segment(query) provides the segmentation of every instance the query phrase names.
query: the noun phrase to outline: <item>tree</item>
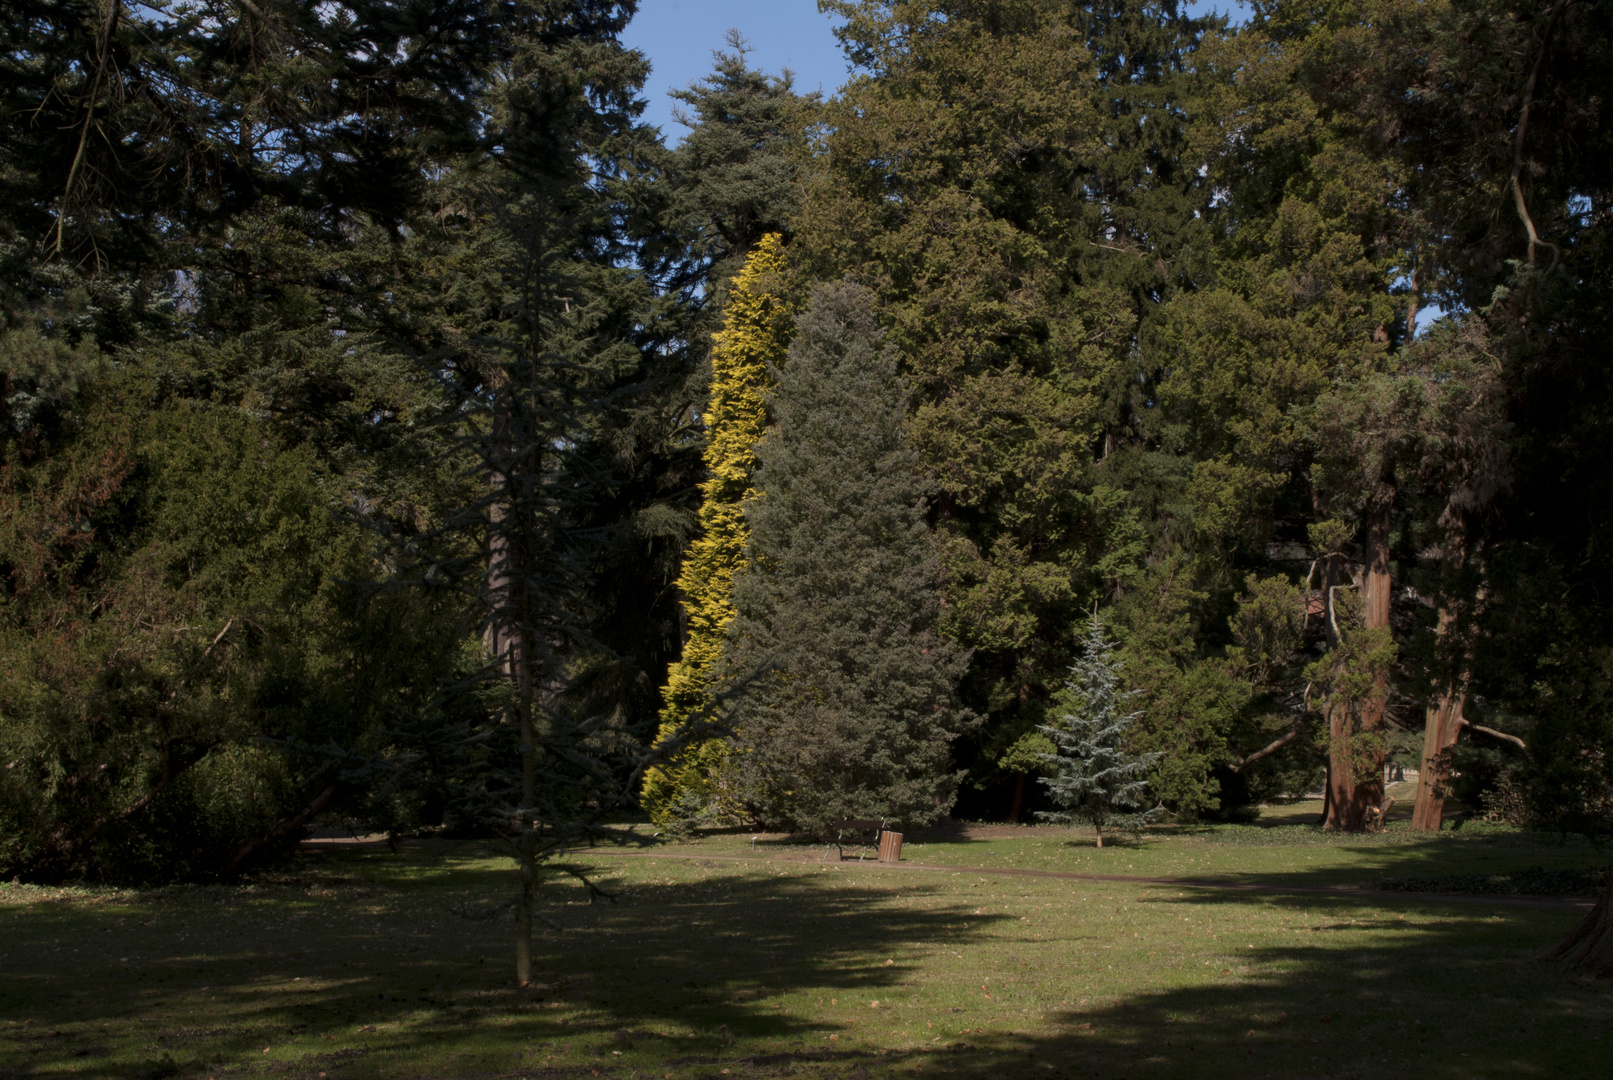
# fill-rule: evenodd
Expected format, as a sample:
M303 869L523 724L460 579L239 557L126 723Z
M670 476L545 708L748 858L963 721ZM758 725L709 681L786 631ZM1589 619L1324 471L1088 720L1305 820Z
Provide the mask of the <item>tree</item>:
M1138 691L1121 691L1121 668L1115 645L1109 641L1094 611L1080 656L1072 667L1070 678L1051 704L1056 720L1041 729L1057 747L1046 759L1049 775L1038 778L1059 810L1036 812L1041 819L1064 825L1092 824L1099 848L1103 847L1103 828L1138 829L1158 814L1158 808L1144 810L1148 770L1163 754L1134 754L1126 748L1127 733L1143 713L1139 710L1124 712Z
M1151 539L1114 452L1131 441L1157 375L1139 370L1141 330L1169 299L1201 277L1213 188L1200 169L1210 148L1191 129L1194 51L1215 23L1188 18L1173 4L1107 3L839 0L826 6L847 19L839 34L859 75L826 110L826 148L809 172L794 248L802 267L823 281L848 276L876 291L914 393L913 440L931 474L947 589L946 631L974 652L964 699L989 719L958 751L965 764L989 765L1038 720L1075 644L1069 632L1089 604L1129 587ZM1167 456L1128 455L1133 468L1174 467Z
M762 237L731 289L724 322L711 352L711 394L705 414L707 479L702 483L698 535L688 549L677 584L683 598L687 631L681 658L671 666L663 692L660 739L677 738L713 704L715 678L727 629L735 613L731 594L733 575L744 565L749 534L743 504L750 494L756 454L766 423L766 396L782 363L789 336L791 316L784 294L786 268L782 238L776 233ZM660 824L725 807L717 785L726 746L713 737L684 748L668 766L648 771L641 800Z
M405 528L381 521L394 540L395 586L462 596L473 613L454 674L410 720L399 756L435 764L452 824L499 835L517 864L515 975L523 986L532 980L532 941L538 880L558 851L603 836L598 820L630 799L642 776L651 735L579 682L602 662L595 572L631 522L601 519L600 506L617 496L624 479L608 449L632 438L616 426L634 413L623 403L662 377L660 342L645 332L664 312L629 229L634 177L658 157L658 134L640 121L645 60L618 41L633 4L588 1L523 5L510 55L487 99L487 155L448 175L442 217L449 235L426 232L439 249L411 293L421 313L417 335L396 345L431 376L448 405L424 433L457 475Z
M1055 754L1056 747L1045 735L1037 731L1029 731L1017 738L996 762L998 768L1014 774L1016 778L1012 804L1009 813L1009 822L1018 823L1023 805L1026 774L1038 773L1046 767L1047 758Z
M835 820L872 817L916 827L947 813L958 781L948 764L951 741L973 721L955 695L968 655L941 635L940 569L925 514L922 467L903 430L908 392L891 350L883 348L869 291L845 283L819 288L801 319L771 402L776 424L759 448L755 495L745 505L750 534L746 567L734 578L734 619L723 664L725 682L738 688L727 717L735 732L731 768L742 799L764 824L823 834Z
M374 574L362 533L329 506L313 454L279 447L266 425L239 412L168 401L142 372L108 368L86 371L65 422L56 431L31 426L29 451L6 439L0 478L0 564L0 748L10 765L0 782L0 872L42 880L91 878L143 882L224 877L299 838L301 824L362 784L356 762L323 751L334 744L359 750L415 689L384 672L439 625L419 607L357 604L353 586ZM15 333L0 342L15 371L29 360Z
M747 66L748 45L736 29L725 36L729 51L715 51L713 73L670 95L688 108L675 111L675 119L690 129L672 155L670 179L671 216L694 230L690 243L703 286L720 311L725 286L761 239L771 233L787 234L800 205L800 172L809 159L808 130L818 103L818 94L797 95L788 69L775 77Z
M1550 951L1549 955L1591 975L1603 978L1613 978L1613 882L1610 883L1594 908L1570 934Z
M521 13L494 18L484 0L452 0L429 4L398 0L154 3L114 0L27 1L5 5L0 36L0 321L67 305L78 332L93 332L107 347L149 330L178 272L191 279L202 269L232 262L240 241L226 230L250 213L276 207L300 211L305 238L330 240L370 220L394 230L419 203L430 158L468 149L476 141L478 93Z

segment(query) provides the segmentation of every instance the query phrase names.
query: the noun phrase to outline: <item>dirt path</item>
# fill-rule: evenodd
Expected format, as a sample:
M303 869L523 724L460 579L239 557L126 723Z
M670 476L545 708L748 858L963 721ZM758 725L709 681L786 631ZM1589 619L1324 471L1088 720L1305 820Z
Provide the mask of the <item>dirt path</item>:
M906 862L886 864L871 860L845 861L826 865L880 872L946 872L1163 886L1172 888L1282 895L1311 895L1536 908L1587 911L1595 902L1590 899L1450 893L1428 893L1370 889L1347 886L1313 886L1239 882L1220 879L1150 877L997 867L959 866ZM693 862L786 863L797 866L818 864L812 860L760 856L635 852L606 849L583 849L570 854L581 856L615 858L668 859Z

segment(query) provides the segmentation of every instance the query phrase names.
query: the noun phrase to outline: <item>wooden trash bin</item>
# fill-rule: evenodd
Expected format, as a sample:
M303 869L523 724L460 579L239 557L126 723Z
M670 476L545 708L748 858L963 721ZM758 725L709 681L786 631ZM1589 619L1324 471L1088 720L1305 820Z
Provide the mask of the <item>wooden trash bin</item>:
M880 837L878 861L882 863L895 863L899 861L903 840L903 833L888 831L882 831Z

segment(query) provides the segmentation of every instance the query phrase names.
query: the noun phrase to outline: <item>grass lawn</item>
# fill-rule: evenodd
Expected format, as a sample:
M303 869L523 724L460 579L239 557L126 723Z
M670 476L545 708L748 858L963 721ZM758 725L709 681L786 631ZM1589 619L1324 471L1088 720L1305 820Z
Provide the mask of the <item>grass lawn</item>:
M542 986L524 992L511 985L510 915L476 921L512 891L509 863L473 846L421 841L401 846L306 845L296 863L249 885L133 891L0 886L0 1077L643 1077L1339 1077L1613 1077L1613 992L1532 958L1582 916L1567 904L1403 896L1335 889L1406 877L1605 865L1613 856L1584 845L1478 825L1428 838L1393 829L1383 837L1337 839L1297 823L1157 833L1098 851L1084 835L1041 828L968 830L908 843L902 868L817 862L823 850L742 834L664 845L638 832L632 852L574 855L618 900L590 905L577 882L556 877L544 888L544 912L564 927L540 935ZM1171 879L1169 884L1013 875L1015 869ZM1259 891L1216 888L1216 882L1262 885Z

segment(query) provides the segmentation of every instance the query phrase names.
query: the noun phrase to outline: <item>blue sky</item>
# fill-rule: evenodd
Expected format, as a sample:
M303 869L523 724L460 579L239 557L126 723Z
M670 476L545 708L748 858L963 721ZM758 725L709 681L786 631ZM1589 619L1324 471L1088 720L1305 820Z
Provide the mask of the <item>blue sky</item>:
M677 143L685 130L673 120L668 90L685 87L711 70L713 50L722 48L727 29L739 28L754 49L749 63L774 74L787 66L796 74L798 91L821 89L829 97L846 79L847 66L832 32L832 19L818 13L816 0L640 0L638 12L622 37L625 43L646 53L654 66L644 91L650 103L645 118L661 127L669 142ZM1189 6L1196 10L1215 8L1227 10L1238 6L1230 0L1196 0Z
M724 34L731 27L740 29L753 48L750 65L775 73L788 66L797 76L797 89L804 92L820 88L829 96L846 80L847 66L832 32L831 18L818 14L816 0L640 0L638 13L622 36L625 44L643 51L654 65L644 91L650 103L645 118L661 127L669 142L676 143L685 130L672 119L668 90L682 88L711 71L713 51L724 47Z

